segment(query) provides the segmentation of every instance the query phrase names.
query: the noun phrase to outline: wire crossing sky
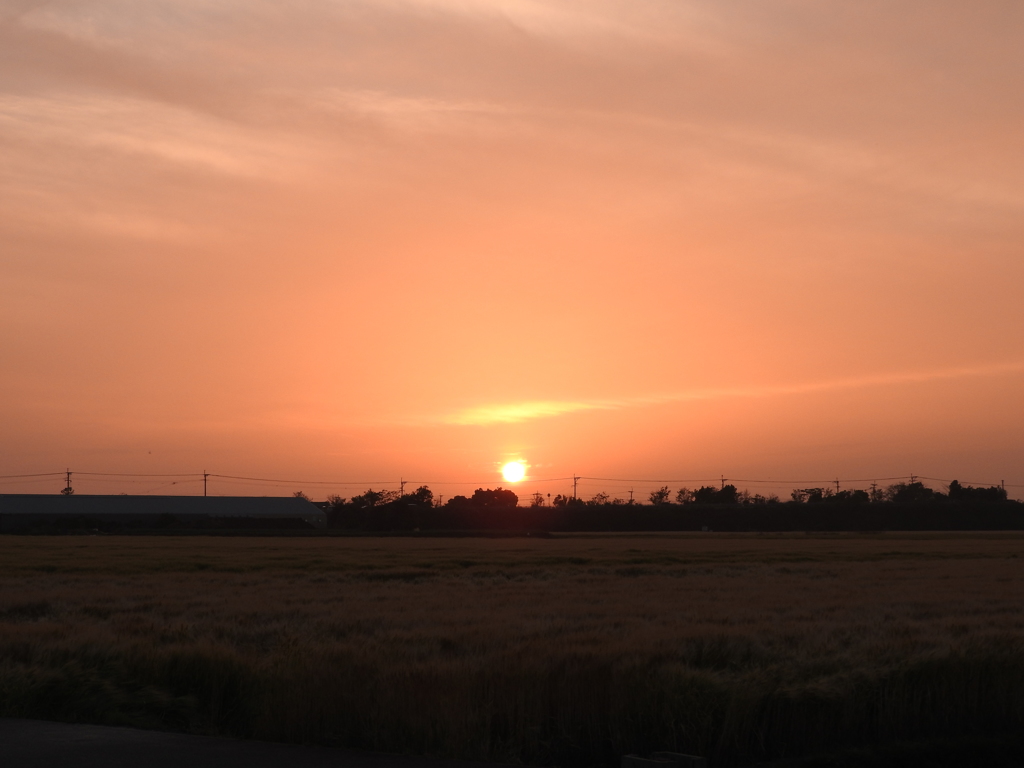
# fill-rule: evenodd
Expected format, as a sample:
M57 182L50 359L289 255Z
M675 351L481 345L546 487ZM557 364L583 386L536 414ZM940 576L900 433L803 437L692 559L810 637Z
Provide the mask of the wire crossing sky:
M237 0L0 0L0 475L77 465L101 472L172 474L209 466L239 477L440 477L452 482L501 481L500 467L519 460L530 477L746 477L981 477L1024 485L1024 57L1024 7L1018 2L900 2L641 0L635 3L504 0L314 0L300 5ZM38 478L12 478L5 491L39 489Z

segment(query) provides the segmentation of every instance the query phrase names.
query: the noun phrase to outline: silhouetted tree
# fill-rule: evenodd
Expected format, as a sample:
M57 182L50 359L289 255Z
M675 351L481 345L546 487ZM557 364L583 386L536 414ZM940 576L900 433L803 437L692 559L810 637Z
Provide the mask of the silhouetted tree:
M650 493L649 498L652 505L662 505L668 502L670 491L667 485Z
M1005 489L998 486L987 487L981 487L963 486L956 479L950 484L948 496L951 500L960 501L973 501L996 502L1007 501L1008 495Z
M575 498L569 495L557 494L552 502L553 507L562 508L572 506L580 506L585 505L583 501L577 498Z
M832 497L834 493L830 488L815 487L817 488L798 489L794 489L791 494L792 500L799 503L816 503Z
M385 505L398 500L400 495L398 491L388 490L375 491L369 488L365 493L359 496L354 496L351 500L349 504L357 508L371 508Z
M868 491L857 489L859 490L843 490L835 493L831 499L833 503L841 504L843 503L862 504L866 504L870 502L870 497Z
M493 490L489 489L476 489L471 500L474 506L483 509L505 509L517 507L518 501L518 496L512 491L499 487Z
M704 486L693 491L693 503L700 504L734 504L738 503L738 491L734 485L728 484L719 489L712 486Z
M809 503L846 504L853 503L857 504L869 502L870 498L868 492L861 490L845 490L836 492L830 488L794 489L791 495L793 501L799 503Z
M718 489L712 486L703 486L692 491L693 503L698 504L715 503L718 493Z
M726 484L719 490L718 494L717 503L724 504L734 504L738 503L738 492L736 487L731 484Z
M336 494L328 496L326 500L328 505L326 511L327 527L334 528L345 527L346 524L351 522L346 514L346 499L339 495Z
M401 501L408 506L413 506L425 508L433 508L433 494L427 486L420 486L413 492L401 497Z
M831 505L844 504L866 504L870 499L865 490L843 490L837 491L827 487L822 488L795 488L792 495L793 501L799 504L827 504Z
M678 490L675 497L675 502L678 504L685 504L692 503L693 499L693 491L686 487L683 487Z
M532 494L530 505L532 507L543 507L545 504L545 499L544 495L540 492L536 492Z
M933 489L929 488L919 481L908 483L900 483L889 486L886 491L886 496L887 500L899 503L909 503L925 501L929 501L933 499L938 495Z

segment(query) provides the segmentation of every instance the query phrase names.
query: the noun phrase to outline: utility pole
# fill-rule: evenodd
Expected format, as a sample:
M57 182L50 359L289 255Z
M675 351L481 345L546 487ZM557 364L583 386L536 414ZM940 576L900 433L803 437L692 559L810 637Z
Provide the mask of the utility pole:
M721 489L723 489L724 491L725 479L723 474L721 477Z
M207 481L210 474L204 469L203 475L204 489L204 497L208 496L207 495Z
M573 499L577 499L577 484L580 477L573 475Z
M629 491L630 496L630 500L629 503L632 504L633 502L633 497L634 491L632 487Z
M917 475L911 474L910 478L911 484L915 483L916 481L916 476Z
M400 479L400 497L404 497L404 489L406 482L404 479Z
M835 480L836 492L838 494L840 490L840 482L838 478Z

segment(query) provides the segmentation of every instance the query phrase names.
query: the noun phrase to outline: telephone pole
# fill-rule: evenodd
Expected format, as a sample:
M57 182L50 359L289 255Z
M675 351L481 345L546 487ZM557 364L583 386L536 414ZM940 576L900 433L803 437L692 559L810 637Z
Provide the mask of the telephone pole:
M206 497L207 495L207 482L209 474L204 468L203 476L204 488L204 492L203 496Z
M580 477L573 475L573 499L577 499L577 484Z
M405 480L400 478L400 497L404 497L404 488L406 483L406 481Z

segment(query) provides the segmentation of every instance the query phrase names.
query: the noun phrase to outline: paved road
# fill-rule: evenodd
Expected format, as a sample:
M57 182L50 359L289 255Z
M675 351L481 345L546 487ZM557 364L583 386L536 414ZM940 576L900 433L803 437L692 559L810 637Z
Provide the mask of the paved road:
M0 718L0 765L4 768L235 768L423 768L495 768L494 764L420 758L323 747L290 745L140 730L127 728Z

